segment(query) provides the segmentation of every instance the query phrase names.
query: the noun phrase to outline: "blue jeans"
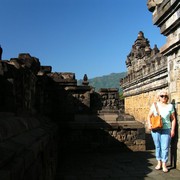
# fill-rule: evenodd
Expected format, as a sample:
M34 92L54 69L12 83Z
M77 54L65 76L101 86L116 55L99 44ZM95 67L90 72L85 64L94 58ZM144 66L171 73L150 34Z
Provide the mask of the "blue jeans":
M156 159L161 161L165 163L168 161L169 150L170 146L171 139L170 134L171 129L159 129L161 130L151 131L151 132L155 147L155 153Z

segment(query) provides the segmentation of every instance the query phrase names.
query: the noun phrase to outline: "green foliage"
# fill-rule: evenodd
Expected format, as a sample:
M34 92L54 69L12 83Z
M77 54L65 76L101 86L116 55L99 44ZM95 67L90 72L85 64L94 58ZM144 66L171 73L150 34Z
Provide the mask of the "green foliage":
M120 100L123 100L124 99L123 92L120 92L119 95Z
M97 77L90 79L88 79L89 83L90 86L94 87L96 92L98 92L100 88L118 88L120 93L122 93L122 90L120 86L120 79L124 78L126 76L126 72L121 72L123 73L112 73L108 75L100 76L102 77ZM78 80L78 85L81 85L82 84L82 80Z

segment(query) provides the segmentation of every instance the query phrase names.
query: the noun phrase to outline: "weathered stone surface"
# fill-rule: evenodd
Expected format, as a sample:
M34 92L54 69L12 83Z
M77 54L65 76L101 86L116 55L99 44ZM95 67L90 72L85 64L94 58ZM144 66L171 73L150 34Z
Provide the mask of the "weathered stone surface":
M119 108L119 93L117 88L101 88L99 91L100 97L101 95L102 110L99 112L105 111L109 111L110 114L111 110L113 112L114 110L118 110Z
M120 113L117 118L117 121L135 121L135 118L132 116L128 114Z
M57 128L55 124L46 121L33 118L29 121L30 118L24 118L26 120L27 126L24 126L22 122L23 121L23 117L16 117L12 114L7 114L6 118L0 119L0 123L4 122L1 120L6 120L6 122L2 128L6 133L3 137L1 131L1 136L3 141L0 142L0 178L2 179L17 180L21 179L26 180L27 178L38 179L36 178L53 179L55 174L55 170L57 165ZM37 174L30 174L33 172L29 170L31 169ZM33 123L33 121L37 121L40 123ZM39 167L44 167L43 169L39 169ZM47 156L43 156L44 153ZM0 115L5 114L4 112ZM14 122L14 124L11 123Z
M139 32L137 39L132 47L131 51L127 57L126 63L128 71L127 75L125 78L121 79L121 86L123 89L123 94L125 97L130 96L132 96L144 93L155 90L160 88L164 88L168 86L167 79L168 74L167 73L167 59L160 54L158 49L155 45L154 49L150 48L149 42L144 36L143 32ZM148 46L148 50L147 52L147 48Z
M166 44L160 48L160 53L167 57L167 66L168 76L167 80L168 84L168 88L170 95L170 99L171 103L174 105L177 115L176 113L177 119L177 124L179 124L180 114L180 107L179 109L180 97L179 83L180 75L180 62L179 64L180 58L180 23L179 18L180 20L179 10L180 2L177 0L165 0L160 3L161 4L156 4L154 8L152 9L153 15L153 23L160 28L161 34L162 34L167 37L166 38ZM179 128L177 125L176 131L176 135L173 141L176 143L172 144L177 148L175 153L176 155L177 163L176 161L176 166L179 170L180 168L180 150L178 146L178 145L180 141L178 137Z
M156 95L159 90L163 88L168 88L168 77L167 58L158 52L159 50L156 45L152 50L150 47L149 42L144 36L143 32L139 32L138 36L133 46L131 51L127 57L126 63L128 71L127 76L121 80L121 86L123 90L123 94L125 98L125 114L129 114L136 120L141 122L146 125L146 120L149 109L151 105L156 99Z

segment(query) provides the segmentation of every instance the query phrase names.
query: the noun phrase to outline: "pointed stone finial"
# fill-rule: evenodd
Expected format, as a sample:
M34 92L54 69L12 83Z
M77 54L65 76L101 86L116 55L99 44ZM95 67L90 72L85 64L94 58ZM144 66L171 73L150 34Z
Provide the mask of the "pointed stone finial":
M139 30L138 37L143 37L144 39L144 34L141 30L140 32Z
M87 74L84 74L82 85L86 85L87 86L89 84Z
M2 60L2 56L3 50L0 44L0 60Z
M156 44L155 44L153 49L155 53L155 54L159 53L159 50Z

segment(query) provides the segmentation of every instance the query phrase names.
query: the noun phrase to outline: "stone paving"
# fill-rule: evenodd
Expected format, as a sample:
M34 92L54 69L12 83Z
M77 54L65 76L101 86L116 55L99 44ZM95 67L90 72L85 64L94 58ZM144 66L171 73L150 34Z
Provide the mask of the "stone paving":
M118 150L110 150L112 151L105 150L107 151L95 152L68 152L61 158L59 167L57 173L56 180L125 180L167 180L180 180L180 171L170 166L170 162L168 165L169 172L165 173L161 170L155 170L154 168L156 164L156 160L154 156L154 150L148 150L144 152L118 152Z

